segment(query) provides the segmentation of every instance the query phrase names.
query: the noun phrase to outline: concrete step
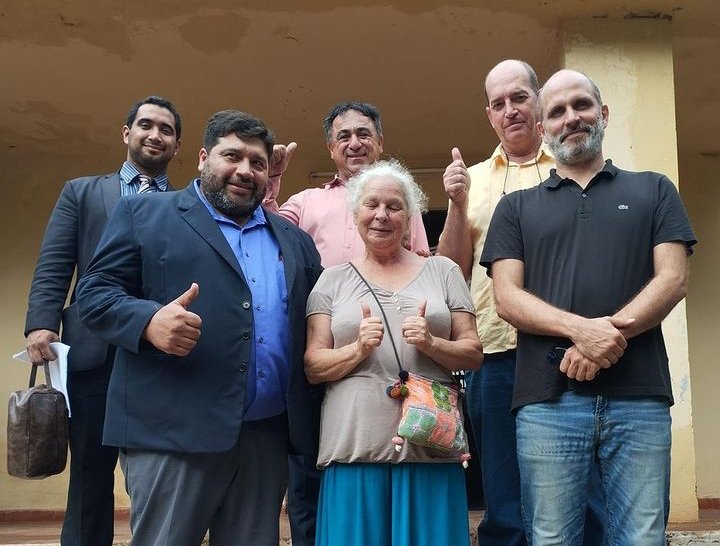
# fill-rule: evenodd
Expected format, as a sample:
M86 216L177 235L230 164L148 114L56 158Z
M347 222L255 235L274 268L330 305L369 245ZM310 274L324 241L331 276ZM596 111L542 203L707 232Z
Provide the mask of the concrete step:
M668 546L703 546L720 545L720 531L700 532L689 532L676 531L668 533Z
M669 531L667 534L667 546L705 546L720 545L720 530L716 531L699 531L695 532L689 531ZM471 539L471 546L479 546L477 539L476 526L471 529L470 537ZM288 537L282 537L278 546L292 546L292 540ZM203 546L209 546L207 539L203 542ZM121 543L121 546L128 546L128 543Z
M57 517L52 520L30 521L9 521L0 519L0 546L59 546L59 539L61 522ZM720 510L700 510L700 522L685 524L670 524L668 532L668 546L720 546ZM116 518L116 526L114 546L129 546L130 542L129 523L126 515ZM476 529L483 516L483 511L470 511L469 516L469 521L471 532L471 546L477 546ZM279 546L291 546L289 527L285 513L280 518L280 538ZM202 544L207 546L207 541Z

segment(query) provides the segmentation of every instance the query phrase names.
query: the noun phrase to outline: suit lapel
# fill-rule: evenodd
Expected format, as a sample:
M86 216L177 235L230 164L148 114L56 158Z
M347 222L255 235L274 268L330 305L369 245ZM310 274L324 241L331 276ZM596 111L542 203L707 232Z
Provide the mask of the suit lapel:
M246 283L245 278L233 252L219 228L216 221L212 217L203 203L199 200L195 188L194 183L190 183L186 189L180 192L178 206L181 212L180 215L196 232L199 236L207 242L216 252L222 256L225 260L242 279Z
M265 211L266 218L277 240L281 253L283 259L288 296L292 293L297 271L297 261L295 249L293 246L293 240L289 234L289 227L274 214Z
M120 180L119 173L115 172L116 173L111 173L105 176L100 185L103 202L107 219L109 217L112 211L119 200L121 195L120 186Z

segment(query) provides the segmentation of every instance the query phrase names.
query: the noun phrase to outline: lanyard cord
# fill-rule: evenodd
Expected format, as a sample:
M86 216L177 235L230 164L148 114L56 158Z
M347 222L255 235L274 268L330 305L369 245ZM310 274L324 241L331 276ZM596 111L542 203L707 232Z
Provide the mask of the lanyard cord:
M506 185L508 177L510 162L509 158L507 157L507 153L505 153L506 167L504 176L503 187L501 195L503 196L506 195ZM540 172L537 157L534 162L538 176L538 183L541 183L543 180L542 176ZM518 167L520 166L518 163Z
M386 325L388 336L391 342L394 353L397 361L399 372L399 377L402 384L408 379L408 373L403 369L394 340L388 320L383 307L379 300L379 299L367 280L363 276L352 262L348 262L350 266L354 269L357 274L367 287L377 302Z

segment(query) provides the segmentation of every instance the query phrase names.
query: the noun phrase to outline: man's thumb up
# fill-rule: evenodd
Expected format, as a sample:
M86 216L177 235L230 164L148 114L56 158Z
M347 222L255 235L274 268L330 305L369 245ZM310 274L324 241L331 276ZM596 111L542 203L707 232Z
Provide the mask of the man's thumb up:
M197 283L192 283L189 289L184 293L179 296L174 302L182 307L187 310L187 309L190 304L199 294L199 287Z
M455 147L451 149L451 153L453 161L459 161L463 163L464 165L464 162L460 151L459 148Z

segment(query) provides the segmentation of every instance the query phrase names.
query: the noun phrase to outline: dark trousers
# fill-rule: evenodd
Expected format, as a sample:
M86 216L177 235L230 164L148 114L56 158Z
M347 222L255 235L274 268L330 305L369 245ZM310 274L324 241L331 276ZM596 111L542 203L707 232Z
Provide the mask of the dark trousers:
M500 353L486 354L480 371L466 373L466 404L481 462L484 493L487 507L484 518L478 526L478 542L484 546L527 546L521 511L520 490L520 480L516 448L516 433L515 418L511 411L511 404L515 373L516 351L512 350ZM599 470L596 465L592 473L587 514L585 523L584 546L599 546L603 544L605 521L605 505L600 485Z
M209 529L209 543L214 546L277 546L279 542L279 519L283 496L287 488L288 433L287 416L283 414L267 419L243 423L237 443L228 451L217 453L180 453L124 448L121 453L120 458L131 503L131 528L133 535L132 544L139 546L199 546Z
M293 546L315 546L317 510L321 479L321 471L316 468L317 456L289 455L288 513Z
M118 457L118 448L103 447L102 439L107 389L112 366L110 362L100 369L70 373L68 377L68 389L72 414L69 424L70 470L67 506L61 536L61 546L112 546L114 533L114 472Z

